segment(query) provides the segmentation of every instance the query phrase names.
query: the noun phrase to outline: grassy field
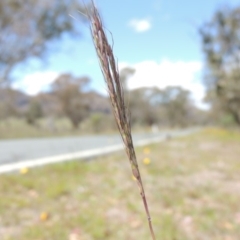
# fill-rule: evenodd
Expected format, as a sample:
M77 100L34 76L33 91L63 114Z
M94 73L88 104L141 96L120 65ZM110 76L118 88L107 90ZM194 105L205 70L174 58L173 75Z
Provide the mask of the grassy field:
M68 119L64 118L55 120L52 122L47 119L42 119L37 122L36 126L31 125L27 124L25 120L20 118L8 118L10 119L2 120L0 122L0 139L24 138L46 137L59 136L69 135L80 134L80 129L76 131L72 127Z
M47 119L47 118L40 119L35 125L26 124L26 120L19 118L10 118L5 120L0 120L0 139L7 139L30 138L53 137L64 136L68 136L88 134L94 134L105 133L109 134L117 132L117 129L110 126L107 128L100 128L101 131L97 131L93 126L93 123L90 118L83 121L77 129L73 128L70 121L66 118ZM103 119L105 122L109 119Z
M44 118L39 120L35 126L27 124L25 120L20 118L11 118L4 120L0 120L0 140L7 139L30 138L53 137L63 136L84 135L95 134L93 135L100 134L115 134L118 132L117 128L111 121L110 116L104 116L99 121L96 129L96 122L94 117L87 119L81 123L78 129L73 128L70 121L66 118L50 119ZM134 132L142 132L151 131L150 127L135 126L133 129Z
M113 155L102 157L92 161L75 161L28 170L23 168L21 172L0 176L0 240L78 240L102 239L141 240L150 239L147 222L141 200L126 157L124 152ZM240 240L240 133L219 129L207 129L199 133L186 137L174 139L137 149L137 154L149 204L157 240Z

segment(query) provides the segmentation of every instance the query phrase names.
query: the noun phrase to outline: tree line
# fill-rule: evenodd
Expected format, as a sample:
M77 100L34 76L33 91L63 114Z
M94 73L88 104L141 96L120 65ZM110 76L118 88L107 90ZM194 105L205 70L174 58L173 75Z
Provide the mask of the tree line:
M62 74L51 84L49 92L41 93L32 97L10 88L4 89L13 96L11 98L3 99L0 106L2 110L2 119L8 117L16 117L25 118L28 124L35 125L40 118L47 117L59 118L64 117L68 118L74 128L77 128L86 118L91 118L94 124L96 129L101 127L96 126L111 116L111 107L107 97L87 89L91 79L87 77L76 77L70 74ZM164 89L152 88L141 88L130 91L125 90L125 94L127 106L131 113L131 122L133 126L152 126L185 127L191 125L204 123L204 117L199 117L204 115L204 112L200 110L193 104L190 96L190 92L178 86L173 87L168 87ZM120 76L126 80L125 72L135 71L133 69L125 68L120 72ZM2 88L2 97L4 92ZM5 95L9 97L10 94Z

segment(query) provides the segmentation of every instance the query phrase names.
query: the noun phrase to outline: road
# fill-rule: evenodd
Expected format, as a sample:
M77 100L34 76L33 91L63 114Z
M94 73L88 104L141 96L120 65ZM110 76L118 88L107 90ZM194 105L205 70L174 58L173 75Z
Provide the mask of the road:
M119 135L99 135L95 136L86 136L74 137L52 138L30 139L8 140L0 140L0 173L6 172L24 167L32 167L45 164L69 160L79 158L93 157L99 155L109 153L123 148L122 140ZM135 146L144 145L153 142L157 142L165 139L167 135L176 136L186 135L196 131L198 129L184 129L186 130L164 131L153 133L148 133L134 134L133 138Z

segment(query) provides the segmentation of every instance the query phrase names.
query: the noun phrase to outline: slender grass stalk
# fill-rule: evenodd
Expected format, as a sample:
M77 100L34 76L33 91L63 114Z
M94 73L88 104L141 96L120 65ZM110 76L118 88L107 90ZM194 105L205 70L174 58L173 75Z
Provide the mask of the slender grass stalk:
M125 149L130 162L133 176L135 177L137 182L145 209L152 238L154 240L156 239L153 229L147 201L141 177L137 161L134 147L132 138L130 120L128 111L127 111L124 99L123 90L120 80L119 75L118 67L114 57L112 48L109 44L105 33L100 15L95 5L92 0L92 7L91 11L88 15L90 22L90 28L95 49L97 53L101 68L105 81L107 85L108 91L112 106L113 111L118 128L125 146Z

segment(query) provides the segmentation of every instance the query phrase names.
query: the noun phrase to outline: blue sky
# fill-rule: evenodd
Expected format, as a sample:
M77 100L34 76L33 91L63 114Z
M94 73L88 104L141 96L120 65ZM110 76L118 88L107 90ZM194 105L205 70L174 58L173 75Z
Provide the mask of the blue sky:
M200 41L197 30L198 26L205 21L209 19L217 8L224 5L227 1L211 0L202 1L178 0L169 1L165 0L124 0L120 1L100 0L95 1L100 10L104 20L104 24L109 31L111 31L114 39L114 53L118 60L120 69L125 66L130 66L136 68L136 74L129 81L128 87L132 89L143 86L157 86L161 88L171 85L179 85L190 90L193 98L199 106L201 99L204 94L204 88L201 82L203 65L202 61L203 57L201 51ZM15 88L20 88L30 94L35 94L41 90L45 89L59 74L67 72L71 73L77 76L88 75L91 79L91 88L103 93L105 92L105 85L99 67L98 62L87 26L79 23L82 29L82 38L78 39L65 38L57 47L57 51L50 53L47 63L43 64L37 61L32 61L14 73L20 79L14 83ZM238 1L234 0L228 0L228 4L235 6ZM68 14L77 17L78 13L77 11Z

